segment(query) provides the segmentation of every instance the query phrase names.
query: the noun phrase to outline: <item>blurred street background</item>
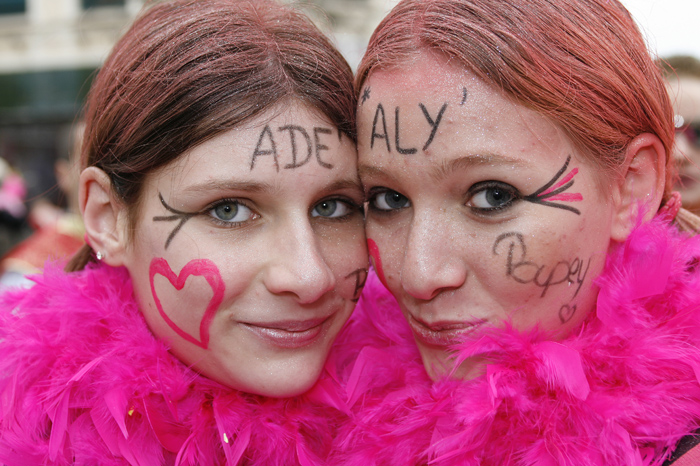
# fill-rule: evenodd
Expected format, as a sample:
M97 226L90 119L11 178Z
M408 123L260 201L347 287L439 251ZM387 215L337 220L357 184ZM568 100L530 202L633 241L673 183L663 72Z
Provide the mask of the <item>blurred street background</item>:
M71 128L77 119L92 78L115 41L124 31L142 6L144 0L0 0L0 187L0 256L34 229L43 220L29 217L34 205L43 203L68 208L69 199L57 180L57 160L66 159L69 166L76 163L69 155L76 143L71 136ZM622 0L640 22L652 48L661 56L677 53L700 54L700 0ZM353 67L357 66L372 30L397 0L306 0L304 8L333 39ZM12 175L21 180L21 184L4 183ZM688 26L678 22L691 20Z

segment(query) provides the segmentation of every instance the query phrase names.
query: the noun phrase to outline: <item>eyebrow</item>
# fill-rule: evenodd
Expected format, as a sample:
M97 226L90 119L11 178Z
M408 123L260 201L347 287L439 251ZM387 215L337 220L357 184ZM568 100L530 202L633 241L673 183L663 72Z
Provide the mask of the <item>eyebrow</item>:
M195 194L221 190L226 191L239 191L251 193L258 193L273 194L281 189L277 184L262 182L241 181L231 180L213 180L211 181L196 184L183 189L183 193L188 194ZM352 178L347 178L334 181L321 189L323 193L346 189L353 189L362 192L362 188L358 179Z
M440 166L432 168L427 174L433 181L438 182L443 180L452 174L463 169L477 166L490 165L513 165L517 167L524 167L527 165L523 161L495 154L485 153L487 154L478 154L460 157L447 161L443 162ZM380 178L385 179L391 182L398 182L398 177L382 168L371 165L362 164L359 168L360 178Z
M477 154L460 157L444 162L439 166L434 168L429 171L428 175L433 181L438 182L443 180L456 172L473 167L487 165L512 165L516 167L525 167L526 165L523 161L501 155L488 153Z
M242 191L255 193L266 192L271 193L277 190L276 186L270 183L230 180L213 180L201 183L200 183L184 188L183 192L187 194L191 193L194 194L215 190Z

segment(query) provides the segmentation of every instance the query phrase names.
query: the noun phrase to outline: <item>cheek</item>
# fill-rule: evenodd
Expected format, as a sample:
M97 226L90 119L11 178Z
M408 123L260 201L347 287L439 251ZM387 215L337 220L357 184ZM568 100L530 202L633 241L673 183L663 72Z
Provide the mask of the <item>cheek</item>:
M363 222L358 220L355 224L346 226L330 234L326 232L320 236L322 254L326 263L335 279L337 293L343 298L356 302L358 299L366 280L369 266L369 261Z
M207 259L199 259L190 261L177 273L173 271L167 261L162 258L156 258L151 261L149 273L149 281L153 302L160 318L173 332L186 341L207 350L209 343L209 332L211 324L222 302L226 288L218 268L213 262Z

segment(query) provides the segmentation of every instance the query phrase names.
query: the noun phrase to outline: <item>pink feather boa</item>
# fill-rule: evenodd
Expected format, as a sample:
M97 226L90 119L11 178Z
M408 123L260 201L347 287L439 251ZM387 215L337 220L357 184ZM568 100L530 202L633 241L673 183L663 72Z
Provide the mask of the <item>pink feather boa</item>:
M469 381L428 381L409 329L400 314L396 303L373 274L369 279L361 301L339 346L349 348L364 347L356 359L344 363L349 401L355 414L353 422L345 426L334 451L333 463L355 466L390 465L657 465L670 454L680 438L698 428L700 415L700 272L696 271L700 250L700 237L686 237L659 220L637 227L627 242L612 253L598 282L601 288L596 313L565 341L552 342L543 331L520 333L511 328L490 331L458 347L457 358L484 353L493 361L482 377Z
M320 380L307 395L290 399L269 399L230 390L193 372L168 353L166 345L155 339L149 331L134 301L129 277L125 270L100 265L76 274L68 274L49 266L43 275L35 277L36 285L30 290L12 292L3 296L0 307L0 465L171 465L324 465L337 427L347 415L340 388L331 376L334 358L330 359Z

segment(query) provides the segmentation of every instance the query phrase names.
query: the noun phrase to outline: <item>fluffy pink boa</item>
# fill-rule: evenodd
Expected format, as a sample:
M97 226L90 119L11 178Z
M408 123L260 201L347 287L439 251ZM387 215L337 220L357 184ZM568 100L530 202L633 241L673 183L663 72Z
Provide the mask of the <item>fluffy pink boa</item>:
M322 378L310 392L301 397L283 400L253 396L230 390L193 372L168 353L166 345L156 340L149 331L133 299L130 281L125 270L98 266L77 274L66 274L50 266L30 290L7 293L0 304L0 463L7 466L48 465L230 465L325 465L337 427L345 416L346 407L338 384L331 376L334 358L330 359Z
M458 358L483 353L493 360L482 377L466 382L443 380L432 384L427 378L409 330L395 302L374 275L368 280L365 293L340 344L351 348L364 347L356 359L345 363L348 395L355 417L339 436L332 463L356 466L389 465L642 465L661 464L681 437L697 429L700 413L700 274L696 269L700 251L700 237L687 238L659 220L637 228L626 243L611 254L601 277L597 311L571 338L554 343L542 332L519 333L511 328L491 331L459 347Z

